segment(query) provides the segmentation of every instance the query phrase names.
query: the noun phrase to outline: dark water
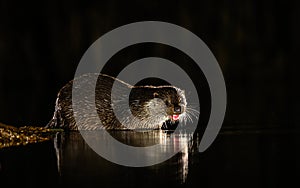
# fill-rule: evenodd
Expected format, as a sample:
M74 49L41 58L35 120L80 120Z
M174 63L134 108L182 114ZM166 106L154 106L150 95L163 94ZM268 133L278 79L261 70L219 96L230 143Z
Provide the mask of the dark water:
M188 145L184 150L163 163L148 167L126 167L112 163L101 157L88 146L78 132L60 133L51 141L20 147L3 148L0 152L0 178L1 186L5 185L25 187L127 187L157 187L161 185L171 187L273 187L280 187L297 184L300 177L300 159L299 150L300 136L299 132L279 130L248 130L238 131L222 130L210 148L203 153L199 153L197 149L199 142L199 134L194 134L192 141L187 141L188 133L174 135L179 143ZM123 139L130 134L134 138L131 143L150 145L170 138L166 133L162 132L149 133L144 139L137 134L122 131L113 135ZM105 142L105 137L98 140Z

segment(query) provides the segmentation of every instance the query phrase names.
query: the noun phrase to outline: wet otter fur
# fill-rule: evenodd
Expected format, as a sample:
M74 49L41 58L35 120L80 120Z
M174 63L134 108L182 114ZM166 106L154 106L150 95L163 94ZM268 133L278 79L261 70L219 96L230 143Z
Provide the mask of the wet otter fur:
M72 107L72 89L74 80L71 81L64 86L58 93L53 117L46 127L51 128L62 128L70 130L92 130L103 129L103 128L112 130L141 129L155 129L166 128L166 122L173 124L179 121L186 121L191 118L187 111L187 104L184 91L177 87L168 85L162 86L153 86L149 85L143 86L133 86L111 76L104 74L85 74L77 78L75 78L79 85L89 86L89 81L92 76L97 76L98 80L96 86L90 86L91 87L95 87L95 96L96 108L98 116L97 117L89 116L87 119L86 116L79 116L80 123L76 124ZM89 94L84 90L80 91L82 100L78 102L87 107L94 105L89 101L85 101L85 95ZM111 97L111 91L114 83L116 86L118 95ZM129 97L129 104L125 94L127 89L131 89ZM122 117L116 118L115 113L121 114Z

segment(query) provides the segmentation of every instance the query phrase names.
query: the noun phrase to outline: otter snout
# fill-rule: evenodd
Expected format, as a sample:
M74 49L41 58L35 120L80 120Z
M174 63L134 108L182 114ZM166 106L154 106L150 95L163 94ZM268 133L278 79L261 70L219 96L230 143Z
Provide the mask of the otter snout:
M170 121L174 121L174 122L179 120L180 116L180 115L182 112L181 106L175 106L173 107L173 111L172 115L171 115L168 117L172 120Z

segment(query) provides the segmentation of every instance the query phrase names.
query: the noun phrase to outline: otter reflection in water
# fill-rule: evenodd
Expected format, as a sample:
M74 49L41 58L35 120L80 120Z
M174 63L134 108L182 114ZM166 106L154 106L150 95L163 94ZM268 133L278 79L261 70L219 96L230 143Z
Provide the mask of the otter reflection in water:
M187 104L185 93L182 89L170 85L156 86L149 85L143 86L133 86L111 76L103 74L91 74L85 74L68 83L59 91L56 102L55 111L52 119L47 126L49 128L62 128L70 130L87 130L112 129L116 130L133 129L169 129L168 125L176 124L176 122L186 122L198 117L199 112L195 109L191 108ZM72 91L75 82L78 93L78 101L72 101ZM80 113L73 111L72 105L78 105L82 108ZM88 91L95 91L95 100L88 100L88 97L92 94ZM97 113L93 114L86 112L96 107ZM117 95L111 95L113 84L116 89ZM98 80L96 86L92 85L90 81L93 80ZM130 95L127 97L127 90L130 90ZM78 117L75 122L74 114ZM118 119L114 114L119 114Z
M157 181L173 184L186 182L185 181L188 175L189 156L189 152L192 152L192 141L189 139L191 135L185 132L181 133L173 133L171 136L160 130L155 130L146 132L122 131L113 131L112 135L118 140L122 140L125 144L139 146L147 146L157 144L162 144L163 148L180 147L179 145L184 145L183 150L164 162L153 166L143 168L139 168L139 170L133 170L133 168L119 166L105 160L92 150L82 137L79 132L59 133L55 140L55 145L57 156L57 160L58 170L61 176L65 179L74 179L75 183L83 180L77 180L73 177L88 177L89 181L101 181L101 184L110 184L110 181L115 181L115 176L121 182L128 183L130 180L130 184L135 183L135 179L139 177L139 182L152 182L153 178ZM96 133L96 137L94 133L92 136L95 136L96 142L106 142L109 144L110 139L107 139L103 133L104 130L100 131L91 131ZM142 176L139 174L135 174L137 171L152 174L149 176ZM156 157L157 153L148 153L148 158ZM173 144L169 144L168 140L172 140ZM115 148L111 148L111 152L114 153Z

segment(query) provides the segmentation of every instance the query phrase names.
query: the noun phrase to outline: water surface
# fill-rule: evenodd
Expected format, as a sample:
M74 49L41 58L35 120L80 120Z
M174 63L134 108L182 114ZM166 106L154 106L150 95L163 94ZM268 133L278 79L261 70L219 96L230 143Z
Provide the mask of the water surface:
M95 187L156 187L160 186L185 187L228 187L273 187L291 185L300 178L299 169L299 133L291 131L277 130L249 130L237 131L223 130L209 149L203 153L199 153L197 148L200 141L200 134L195 133L190 141L186 139L191 135L183 132L171 137L163 131L147 132L143 135L129 131L113 132L113 136L126 143L138 146L152 145L158 143L166 143L166 139L177 138L176 143L186 145L183 150L165 162L148 167L127 167L112 163L101 157L89 147L78 132L59 133L52 140L40 143L25 146L4 148L0 150L0 181L2 185L29 187L84 187L88 186ZM97 137L98 141L106 142L105 137Z

